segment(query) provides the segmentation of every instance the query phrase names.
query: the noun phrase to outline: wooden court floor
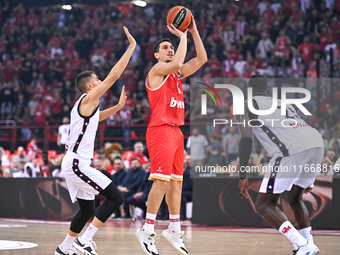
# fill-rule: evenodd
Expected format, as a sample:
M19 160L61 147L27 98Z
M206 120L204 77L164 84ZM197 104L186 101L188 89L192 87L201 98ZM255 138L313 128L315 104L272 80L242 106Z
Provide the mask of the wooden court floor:
M190 255L216 255L229 254L233 255L252 254L292 254L292 247L289 241L283 236L274 230L270 229L235 228L219 227L208 227L195 225L188 222L182 222L182 230L186 231L186 246ZM30 220L0 219L0 240L8 240L30 242L35 243L39 246L33 248L10 250L2 250L0 241L0 255L44 255L53 254L56 247L63 239L68 229L69 222L37 221ZM111 255L115 254L124 255L144 255L134 235L135 230L143 225L142 221L132 222L128 220L109 220L97 233L95 237L95 241L98 247L97 251L99 255ZM319 246L321 255L340 255L340 231L315 230L314 235L315 243ZM160 255L174 255L178 254L170 244L162 237L155 241ZM167 228L168 222L157 221L156 226L156 231L159 237L162 230Z

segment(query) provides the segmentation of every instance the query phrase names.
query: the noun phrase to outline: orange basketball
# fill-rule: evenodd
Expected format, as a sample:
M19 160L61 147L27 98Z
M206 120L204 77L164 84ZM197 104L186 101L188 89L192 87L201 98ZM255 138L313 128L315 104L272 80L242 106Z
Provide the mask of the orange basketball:
M191 16L191 11L188 9L182 6L175 6L168 11L167 18L167 24L170 26L172 24L178 29L182 31L186 30L189 26L190 26L192 17Z

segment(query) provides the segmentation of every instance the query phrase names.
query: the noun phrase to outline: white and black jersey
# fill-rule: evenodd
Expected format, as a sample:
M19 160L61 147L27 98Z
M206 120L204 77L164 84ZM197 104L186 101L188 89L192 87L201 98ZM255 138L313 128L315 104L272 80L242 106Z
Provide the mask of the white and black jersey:
M251 117L251 119L255 118L257 120L251 122L253 126L253 133L258 139L259 141L270 155L275 158L280 157L284 157L297 154L298 153L312 148L323 147L323 141L322 137L318 131L310 126L302 119L299 116L292 105L287 105L286 111L286 115L281 115L281 100L278 100L278 105L274 112L268 115L260 115ZM271 97L265 96L255 96L252 101L255 109L260 110L267 110L272 107L273 101ZM256 124L259 127L254 127Z
M80 104L86 95L87 94L83 94L77 101L72 109L71 113L70 124L70 129L68 137L67 147L67 151L68 151L80 156L80 158L89 159L93 158L94 148L94 142L98 126L100 112L98 107L91 115L87 117L80 114L79 109Z

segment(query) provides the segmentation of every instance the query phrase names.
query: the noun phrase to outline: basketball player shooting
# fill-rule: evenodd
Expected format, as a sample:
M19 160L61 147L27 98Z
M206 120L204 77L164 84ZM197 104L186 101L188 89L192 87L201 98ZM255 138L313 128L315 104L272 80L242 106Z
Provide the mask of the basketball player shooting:
M294 248L294 254L299 255L315 255L319 254L319 250L313 241L312 231L308 211L302 200L302 196L306 190L310 190L313 185L315 179L316 171L308 171L308 167L314 164L314 166L320 165L324 154L324 148L323 139L316 129L309 126L299 117L294 108L290 105L287 106L286 115L281 115L281 102L279 100L277 109L271 115L255 115L248 110L247 102L245 105L246 112L244 116L237 115L240 122L245 121L246 125L239 125L241 133L241 138L239 146L240 172L240 178L238 188L239 195L243 198L248 198L245 192L248 188L248 181L246 178L246 170L252 147L252 133L254 134L266 150L272 157L267 168L271 170L266 172L261 185L255 206L257 213L281 233L285 235L292 243ZM271 108L273 99L269 96L267 80L264 76L259 75L255 75L250 78L247 86L253 88L253 106L258 110L266 110ZM283 212L276 206L280 195L287 190L287 200L294 214L299 230L294 227ZM287 122L294 119L291 124L297 123L296 127L290 127L280 126L284 119L286 124ZM271 120L268 125L266 119L277 120L273 126ZM246 124L250 119L252 123L252 128ZM283 169L291 169L288 172Z
M108 177L90 166L94 150L94 142L99 122L104 120L111 115L124 107L126 99L125 87L123 87L118 104L103 111L99 111L99 99L115 82L120 76L126 67L136 46L136 41L131 35L125 26L124 31L128 39L130 44L128 48L121 58L112 69L104 81L100 81L93 71L86 71L79 74L76 79L77 88L82 94L74 106L71 112L70 132L69 132L66 155L63 159L61 167L64 174L72 202L78 201L80 209L73 219L71 223L69 231L65 239L55 250L55 255L78 255L80 250L84 255L97 255L96 248L93 237L97 231L110 216L113 212L117 210L123 202L123 197L119 191ZM98 194L103 195L106 199L100 207L95 210L94 198ZM94 217L91 223L85 232L79 237L77 237L87 222L93 215Z
M149 152L151 163L151 169L149 179L154 181L153 185L148 197L146 221L142 228L136 231L136 236L139 241L144 252L147 254L157 255L158 253L155 244L155 237L154 226L157 213L161 203L165 194L170 216L170 224L168 229L163 231L162 235L182 254L188 254L183 242L183 235L180 224L180 212L184 158L184 140L183 135L179 127L184 124L184 101L182 85L182 78L189 76L198 70L203 64L207 62L207 55L197 29L193 16L191 26L187 29L191 32L194 42L197 56L183 65L187 51L187 31L182 32L173 26L168 27L169 31L180 39L176 54L173 45L170 39L165 38L157 42L154 47L154 55L158 61L151 69L146 78L146 87L150 104L151 114L146 136L147 145Z

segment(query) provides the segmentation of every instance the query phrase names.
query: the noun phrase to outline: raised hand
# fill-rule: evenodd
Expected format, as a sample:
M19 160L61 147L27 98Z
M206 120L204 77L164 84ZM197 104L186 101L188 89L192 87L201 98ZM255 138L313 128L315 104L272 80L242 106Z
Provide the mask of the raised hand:
M125 104L127 97L125 90L125 84L122 88L121 94L119 100L118 104L120 108L122 108L126 105Z
M135 46L136 44L136 42L134 38L129 32L128 28L127 28L124 26L123 28L126 35L129 41L130 45L131 45Z
M185 36L186 38L187 34L187 30L186 30L183 32L179 30L178 30L172 23L170 28L167 24L167 26L170 32L177 36L177 37L182 38L180 37Z
M188 31L190 31L192 33L198 31L197 28L195 20L193 15L190 11L191 15L191 19L192 17L191 22L191 23L189 27L188 26Z

